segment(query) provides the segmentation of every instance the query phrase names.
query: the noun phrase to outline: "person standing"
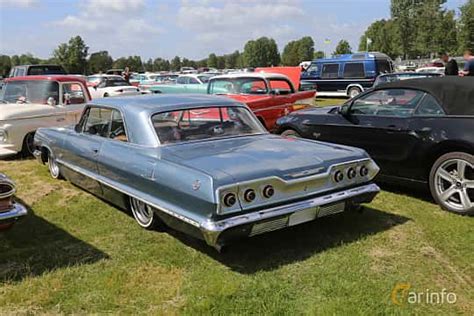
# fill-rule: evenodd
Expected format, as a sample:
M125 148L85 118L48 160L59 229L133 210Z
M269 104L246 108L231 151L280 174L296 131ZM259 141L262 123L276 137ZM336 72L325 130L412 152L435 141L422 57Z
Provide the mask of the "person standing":
M459 70L457 62L452 57L451 59L447 53L442 53L440 56L441 60L444 62L445 66L445 75L448 76L458 76L459 72Z
M464 58L466 62L462 71L460 71L460 76L474 76L474 58L472 50L469 50L469 49L464 52Z
M124 71L122 75L125 80L129 83L130 81L129 82L130 78L131 74L130 75L129 67L125 67Z

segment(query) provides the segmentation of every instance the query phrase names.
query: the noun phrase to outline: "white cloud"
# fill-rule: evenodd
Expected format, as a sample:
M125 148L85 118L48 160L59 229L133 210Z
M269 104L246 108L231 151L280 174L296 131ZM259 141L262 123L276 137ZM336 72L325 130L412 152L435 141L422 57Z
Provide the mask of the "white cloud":
M88 0L85 5L90 13L103 14L109 14L113 12L122 13L129 13L139 11L145 8L145 0Z
M38 4L38 0L0 0L0 6L1 8L6 7L28 8L34 7L34 6Z

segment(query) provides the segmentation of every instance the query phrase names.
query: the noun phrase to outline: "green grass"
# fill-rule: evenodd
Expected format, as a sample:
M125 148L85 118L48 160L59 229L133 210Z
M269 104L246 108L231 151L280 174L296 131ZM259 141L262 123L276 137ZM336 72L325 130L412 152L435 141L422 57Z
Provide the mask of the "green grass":
M49 179L46 166L40 166L33 160L0 161L0 170L15 179L18 185L17 198L29 207L30 215L8 232L0 234L0 314L21 313L83 313L198 314L331 314L354 315L401 314L474 314L474 240L473 219L443 212L433 203L407 195L383 191L368 207L364 213L344 213L292 228L244 240L233 245L223 254L219 254L202 242L172 231L161 232L141 230L130 215L65 182ZM394 305L389 298L392 288L399 282L409 282L415 291L440 291L444 288L458 296L455 304L416 304Z

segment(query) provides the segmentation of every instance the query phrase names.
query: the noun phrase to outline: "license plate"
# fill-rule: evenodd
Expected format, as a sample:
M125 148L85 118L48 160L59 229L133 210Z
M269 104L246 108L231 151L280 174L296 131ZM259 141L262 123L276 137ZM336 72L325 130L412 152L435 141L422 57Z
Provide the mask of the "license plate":
M314 220L316 217L318 212L318 208L314 206L314 208L307 209L303 211L297 212L290 215L288 225L291 226L297 225L303 223Z

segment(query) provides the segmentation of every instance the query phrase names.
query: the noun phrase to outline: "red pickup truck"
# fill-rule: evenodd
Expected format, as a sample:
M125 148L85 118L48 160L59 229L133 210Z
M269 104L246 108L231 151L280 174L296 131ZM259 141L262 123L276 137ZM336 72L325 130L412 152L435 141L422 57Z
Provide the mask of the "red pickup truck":
M306 107L311 104L317 91L297 91L292 82L287 76L278 73L258 72L250 72L248 73L239 73L215 76L210 79L208 86L208 94L214 94L223 95L248 105L249 107L268 130L272 131L278 118L285 116L292 112Z

